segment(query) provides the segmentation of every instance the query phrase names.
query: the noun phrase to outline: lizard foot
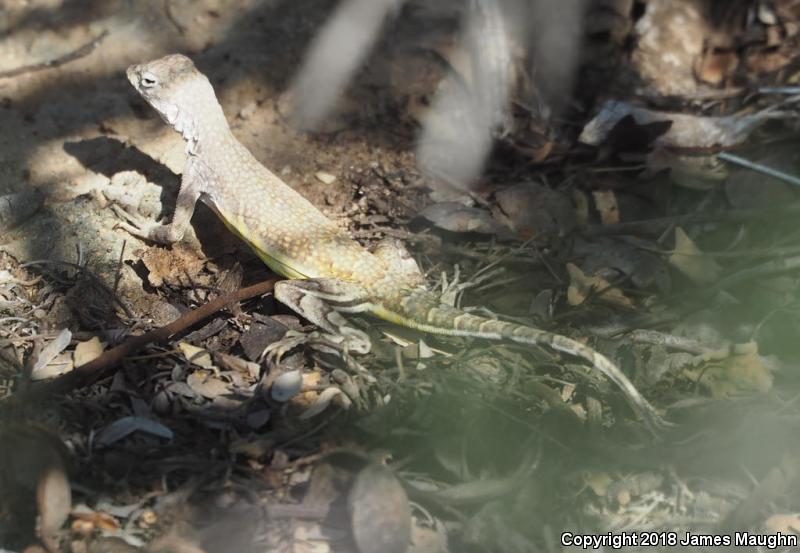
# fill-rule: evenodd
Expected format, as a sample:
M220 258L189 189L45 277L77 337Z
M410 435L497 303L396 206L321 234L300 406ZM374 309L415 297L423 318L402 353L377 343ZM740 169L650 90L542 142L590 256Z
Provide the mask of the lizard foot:
M371 341L366 333L351 326L339 311L351 313L365 311L370 307L364 299L366 295L359 286L334 279L306 279L304 280L287 280L278 282L275 287L275 298L332 336L342 347L343 351L366 355L371 350Z
M132 235L138 238L162 244L170 244L181 239L176 234L173 225L164 225L152 222L136 214L131 213L116 204L112 204L112 208L115 214L122 220L117 222L114 228L120 228Z

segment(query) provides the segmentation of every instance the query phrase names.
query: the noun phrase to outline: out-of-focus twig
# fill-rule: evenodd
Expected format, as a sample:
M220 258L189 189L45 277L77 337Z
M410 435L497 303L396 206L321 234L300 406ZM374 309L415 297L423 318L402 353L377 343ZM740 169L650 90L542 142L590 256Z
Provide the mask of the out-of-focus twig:
M230 304L241 301L270 292L274 286L276 279L270 279L239 290L233 293L221 296L193 310L170 323L141 335L132 337L118 346L107 351L92 361L77 367L72 371L58 378L35 385L31 388L32 395L39 397L68 390L89 381L94 381L101 376L108 370L120 363L122 359L150 343L164 340L210 316ZM22 394L23 401L27 398Z
M23 66L0 72L0 78L9 78L18 76L24 74L57 67L78 59L91 53L102 41L109 33L109 30L104 30L100 35L76 49L68 53L54 59L43 62Z
M728 152L719 152L717 157L730 163L744 167L768 176L770 176L796 186L800 186L800 177L795 176L759 163L753 162L735 155Z

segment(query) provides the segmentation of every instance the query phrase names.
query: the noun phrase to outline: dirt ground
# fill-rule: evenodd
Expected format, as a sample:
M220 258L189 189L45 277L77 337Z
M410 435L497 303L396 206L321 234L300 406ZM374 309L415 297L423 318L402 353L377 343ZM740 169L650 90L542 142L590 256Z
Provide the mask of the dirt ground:
M418 161L418 136L437 93L456 85L459 2L410 3L391 16L375 46L327 118L313 130L299 129L289 117L289 86L337 2L306 0L0 0L0 551L114 551L503 552L558 551L582 545L569 536L625 537L626 550L670 548L690 534L705 537L689 544L700 550L748 538L793 538L798 532L798 317L797 182L797 98L766 90L796 84L798 11L792 2L688 2L670 11L669 2L588 2L590 15L576 31L574 95L559 91L544 59L514 82L512 130L499 138L472 188L459 187ZM569 335L613 359L670 425L653 434L635 415L618 389L578 359L542 348L427 335L363 317L354 322L372 338L372 352L353 359L267 293L223 306L209 318L124 355L99 381L41 396L42 383L131 338L180 318L222 296L271 277L269 270L206 206L199 205L186 238L170 247L149 244L120 229L113 205L153 220L171 215L186 155L185 145L124 78L126 67L176 52L188 55L213 84L234 134L256 158L368 248L387 238L403 241L444 303ZM714 155L731 152L784 173L772 178ZM624 110L606 132L594 116Z

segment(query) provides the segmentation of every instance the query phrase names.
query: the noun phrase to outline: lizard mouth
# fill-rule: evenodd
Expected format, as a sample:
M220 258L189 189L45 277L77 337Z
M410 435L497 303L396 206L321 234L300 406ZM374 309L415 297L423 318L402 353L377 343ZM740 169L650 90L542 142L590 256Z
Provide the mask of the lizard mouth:
M141 90L139 79L141 73L139 65L130 65L126 71L126 75L129 81L138 91L142 91Z

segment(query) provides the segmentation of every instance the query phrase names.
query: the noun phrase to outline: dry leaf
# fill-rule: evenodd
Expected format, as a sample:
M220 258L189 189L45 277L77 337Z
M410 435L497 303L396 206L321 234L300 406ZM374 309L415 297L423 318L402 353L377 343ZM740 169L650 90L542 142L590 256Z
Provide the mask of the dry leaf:
M56 376L64 373L71 369L71 362L66 365L61 364L49 366L64 349L69 345L72 335L70 331L66 328L61 330L59 334L39 352L38 358L32 370L30 376L32 380L39 380Z
M199 366L206 369L215 369L209 352L202 348L183 342L179 342L178 347L188 361L195 365Z
M596 146L602 144L614 128L627 117L633 117L637 125L647 125L658 122L671 122L669 128L654 140L654 145L678 148L693 148L733 147L745 141L752 132L768 120L786 116L766 109L753 115L708 117L668 112L660 112L638 107L619 101L609 101L602 107L600 112L585 126L579 138L581 142Z
M99 511L73 511L72 515L75 520L73 526L80 522L84 523L84 526L89 526L112 533L120 531L120 525L116 518L107 513Z
M119 419L106 426L97 433L96 439L96 443L103 446L109 446L137 431L143 432L166 439L171 439L175 436L172 431L162 424L152 419L138 416L127 416Z
M592 193L596 207L599 212L601 217L601 221L603 225L610 225L619 223L620 219L619 210L615 194L612 190L604 190L606 191L597 190Z
M718 277L721 269L713 258L704 255L700 249L695 245L682 228L676 226L675 233L675 246L673 251L668 260L670 264L697 284L708 284L714 282Z
M571 263L567 263L567 268L570 278L570 284L568 288L567 295L568 303L574 306L582 304L590 294L595 294L602 301L610 304L629 308L633 307L633 302L628 298L620 290L611 287L608 281L600 276L586 276L579 267Z
M327 388L319 394L314 404L304 411L299 417L300 420L307 420L323 412L337 396L346 397L339 388L332 386Z
M148 271L147 279L150 285L157 288L165 284L176 287L188 287L207 281L200 274L205 262L193 248L182 242L177 242L169 250L162 248L150 248L145 251L141 259Z
M90 338L90 340L78 343L73 354L73 366L78 367L92 361L101 355L104 349L104 345L97 336Z
M422 217L432 223L437 227L452 232L470 232L484 234L496 234L501 235L508 234L507 229L497 223L487 211L480 209L466 206L457 202L444 202L429 205L419 212L418 216Z
M715 361L712 366L704 365L686 372L695 380L699 379L700 384L707 388L713 397L728 397L744 393L766 393L771 389L773 378L771 372L758 353L757 345L753 343L735 345L733 354L720 361Z
M212 372L204 371L195 371L187 377L186 382L195 393L208 399L214 399L229 394L231 390L228 383L215 376Z

